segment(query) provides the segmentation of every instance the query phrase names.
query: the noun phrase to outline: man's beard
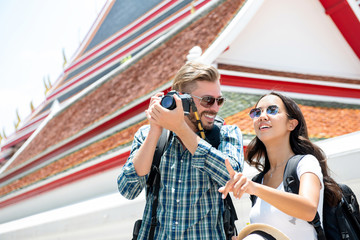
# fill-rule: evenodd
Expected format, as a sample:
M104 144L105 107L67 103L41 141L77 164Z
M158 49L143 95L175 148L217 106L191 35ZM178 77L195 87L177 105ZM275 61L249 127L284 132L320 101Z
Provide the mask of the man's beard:
M198 128L198 126L196 118L194 113L192 111L188 116L188 117L191 122L195 127L197 130ZM205 124L201 121L202 123L202 127L203 125L204 130L211 130L213 128L214 124L214 122L213 121L210 125L206 123ZM212 111L203 111L199 117L201 120L201 117L205 114L217 115L217 113Z

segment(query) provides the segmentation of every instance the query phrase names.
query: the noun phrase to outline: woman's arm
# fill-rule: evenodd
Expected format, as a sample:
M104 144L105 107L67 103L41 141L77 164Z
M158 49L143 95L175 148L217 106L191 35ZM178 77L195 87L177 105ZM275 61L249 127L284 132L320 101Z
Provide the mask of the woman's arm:
M308 172L301 175L300 182L299 194L295 194L282 191L260 184L256 183L245 177L242 173L238 173L233 170L228 160L226 160L225 163L231 179L227 182L225 186L218 190L223 194L224 199L229 192L234 192L234 197L239 198L245 193L257 196L285 213L294 217L309 221L313 220L317 211L320 194L321 184L319 179L315 174Z
M283 212L294 217L302 219L306 221L312 221L316 215L320 194L321 185L319 178L314 174L309 172L303 174L300 179L300 185L299 194L295 194L281 191L267 186L252 182L255 186L252 193L245 191L250 194L254 194L278 209Z

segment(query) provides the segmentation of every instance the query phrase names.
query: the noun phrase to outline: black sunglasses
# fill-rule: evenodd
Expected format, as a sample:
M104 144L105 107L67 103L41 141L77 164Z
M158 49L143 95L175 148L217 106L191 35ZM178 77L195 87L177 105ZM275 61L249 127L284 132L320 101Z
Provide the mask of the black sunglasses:
M193 95L190 95L199 99L200 99L200 105L206 108L208 108L212 106L215 102L216 101L219 107L223 105L226 100L224 97L215 98L211 96L207 96L201 97Z
M250 110L249 114L252 119L257 118L259 118L261 116L262 110L261 108L254 108ZM279 107L276 105L271 105L266 108L266 114L271 115L276 115L279 111Z

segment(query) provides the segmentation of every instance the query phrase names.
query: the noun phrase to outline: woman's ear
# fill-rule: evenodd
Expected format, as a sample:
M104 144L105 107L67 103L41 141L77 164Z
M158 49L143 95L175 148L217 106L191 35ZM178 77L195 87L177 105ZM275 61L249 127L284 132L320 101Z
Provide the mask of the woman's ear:
M288 130L289 129L291 131L293 131L296 127L298 124L298 120L296 119L293 119L289 120Z

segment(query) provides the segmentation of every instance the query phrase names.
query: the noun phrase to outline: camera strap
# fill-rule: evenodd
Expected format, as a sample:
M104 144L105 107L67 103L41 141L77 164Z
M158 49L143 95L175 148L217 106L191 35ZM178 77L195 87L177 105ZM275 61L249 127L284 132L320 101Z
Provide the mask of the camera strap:
M204 139L205 139L205 132L203 128L202 123L199 117L197 110L197 108L193 100L192 99L191 104L192 110L194 113L197 123L197 124L201 138Z

